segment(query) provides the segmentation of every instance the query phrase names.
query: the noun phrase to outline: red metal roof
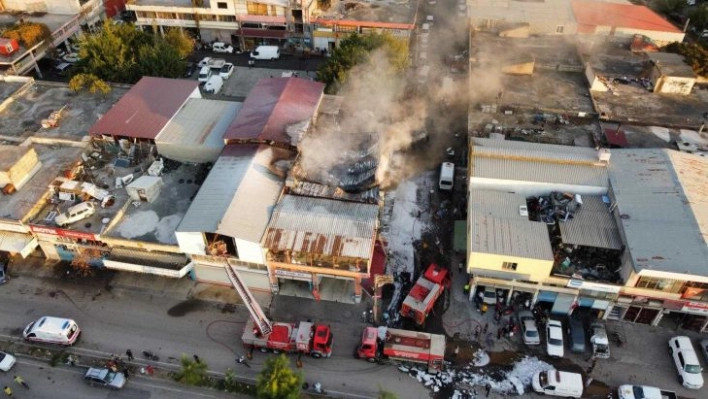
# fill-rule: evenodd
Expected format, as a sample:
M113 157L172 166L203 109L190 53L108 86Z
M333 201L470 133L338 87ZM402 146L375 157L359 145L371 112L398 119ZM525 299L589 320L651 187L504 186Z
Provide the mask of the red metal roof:
M596 26L604 26L624 28L630 28L640 30L659 31L677 33L683 32L646 6L627 4L622 4L582 0L572 0L572 8L578 24L578 31L581 33L593 33Z
M325 84L304 79L292 78L268 78L260 79L256 85L249 93L240 111L227 130L224 136L225 140L246 141L256 139L260 141L273 141L291 144L291 140L285 129L290 125L311 119L316 111L324 90Z
M154 139L169 121L185 103L189 97L198 87L198 81L152 77L143 77L97 122L89 130L89 135L98 135L121 136L135 138Z
M625 134L623 131L614 129L605 129L605 134L608 144L612 147L616 147L623 148L628 146L628 142Z

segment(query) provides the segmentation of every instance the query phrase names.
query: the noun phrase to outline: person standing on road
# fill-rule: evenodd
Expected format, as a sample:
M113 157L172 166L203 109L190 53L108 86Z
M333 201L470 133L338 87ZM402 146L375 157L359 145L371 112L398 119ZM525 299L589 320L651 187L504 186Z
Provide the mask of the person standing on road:
M11 398L14 398L13 393L11 388L5 385L3 390L6 395Z
M487 385L486 383L485 389L486 393L485 396L488 397L489 397L490 392L492 387L491 386L489 383Z
M127 358L128 356L128 361L133 361L134 359L134 357L131 349L127 349L126 352Z

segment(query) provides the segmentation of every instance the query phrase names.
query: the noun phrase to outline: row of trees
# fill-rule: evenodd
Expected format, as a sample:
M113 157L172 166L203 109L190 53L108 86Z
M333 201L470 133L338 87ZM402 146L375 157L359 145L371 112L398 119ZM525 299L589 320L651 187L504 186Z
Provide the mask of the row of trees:
M255 394L256 398L269 399L297 399L301 397L304 380L303 373L292 371L288 358L282 353L279 357L272 357L267 360L263 369L257 378L255 387L239 382L233 370L228 369L219 388L229 392L237 392L249 394ZM200 359L191 359L184 354L181 359L181 369L173 375L175 380L186 385L199 386L215 386L208 373L208 366ZM396 395L384 390L380 390L378 399L396 399Z

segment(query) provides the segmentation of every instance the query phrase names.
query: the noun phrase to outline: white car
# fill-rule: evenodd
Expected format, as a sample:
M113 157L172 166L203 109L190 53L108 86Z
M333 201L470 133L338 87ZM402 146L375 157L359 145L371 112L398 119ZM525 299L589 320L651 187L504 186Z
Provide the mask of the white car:
M524 311L520 311L518 316L521 329L523 342L527 345L541 345L540 336L536 325L535 320L533 313L527 310L522 310Z
M679 382L685 387L691 389L701 389L704 383L702 375L702 369L700 365L694 348L688 336L678 336L669 339L669 351L677 369Z
M69 53L62 57L63 60L68 63L75 63L79 61L80 59L78 53L72 52L73 53Z
M564 351L563 332L562 325L560 321L550 319L552 320L548 320L546 329L547 339L547 352L549 356L554 357L558 357L560 358L564 356Z
M234 48L230 45L228 45L222 42L214 42L212 46L212 51L216 53L227 53L231 54L234 52Z
M0 352L0 368L3 372L7 372L13 367L16 362L16 358L13 356L4 352Z
M226 80L232 75L235 68L233 63L226 63L221 69L219 73L219 75L222 79Z

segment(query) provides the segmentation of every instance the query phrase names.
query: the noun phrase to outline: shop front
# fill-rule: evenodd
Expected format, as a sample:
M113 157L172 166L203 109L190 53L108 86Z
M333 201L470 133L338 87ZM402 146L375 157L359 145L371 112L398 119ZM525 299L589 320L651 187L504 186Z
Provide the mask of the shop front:
M592 282L582 280L572 279L568 282L568 287L579 289L579 294L577 300L577 306L572 314L578 314L600 319L604 318L608 308L618 297L621 287L615 285Z
M192 255L192 261L194 265L194 277L197 281L212 284L231 286L231 283L225 271L226 264L231 264L237 272L246 286L252 290L267 291L271 290L266 266L241 261L237 259L213 256L199 255Z
M100 237L92 233L38 225L29 225L29 228L36 238L39 246L47 259L71 261L78 256L83 256L95 260L100 260L109 249L106 244L100 241Z
M626 321L641 324L645 324L654 326L658 324L663 315L662 309L664 305L664 299L652 298L641 296L634 296L620 295L616 302L608 312L607 319Z
M673 329L683 329L698 332L708 332L708 303L693 301L675 301L667 300L664 304L663 316L658 325Z
M311 298L317 300L323 300L347 303L357 303L361 301L363 276L356 273L343 272L335 273L328 273L323 270L311 270L287 268L280 266L271 265L271 283L273 292L283 295Z

